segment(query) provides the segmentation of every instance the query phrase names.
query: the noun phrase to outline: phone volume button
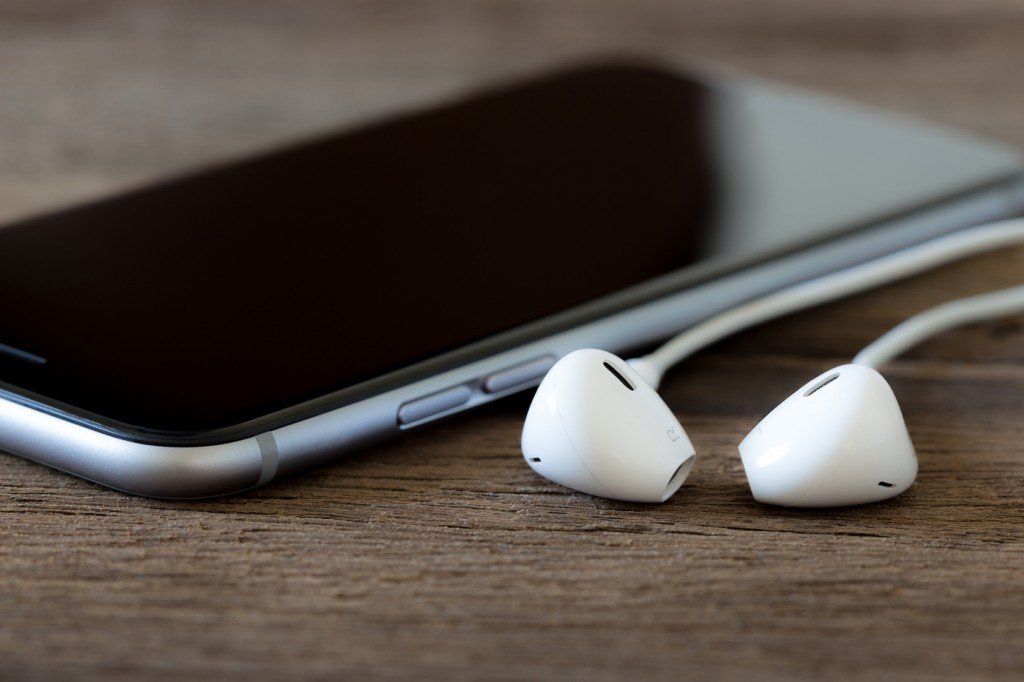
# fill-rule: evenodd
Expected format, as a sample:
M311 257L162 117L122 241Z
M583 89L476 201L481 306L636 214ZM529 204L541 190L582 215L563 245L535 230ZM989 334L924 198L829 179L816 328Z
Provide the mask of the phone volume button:
M542 378L556 362L556 358L552 355L540 357L490 375L483 380L483 388L485 392L490 394L502 392L517 387L524 387L528 384Z
M406 426L458 407L466 403L472 395L472 391L467 385L458 385L405 403L399 408L397 416L400 425Z

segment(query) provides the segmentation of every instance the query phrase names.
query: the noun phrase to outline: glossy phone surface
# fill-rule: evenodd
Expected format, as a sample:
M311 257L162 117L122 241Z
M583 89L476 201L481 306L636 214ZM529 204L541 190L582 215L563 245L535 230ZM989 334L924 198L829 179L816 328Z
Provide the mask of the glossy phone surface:
M227 431L243 422L258 432L261 419L296 420L380 390L612 312L629 302L608 297L668 275L692 273L704 278L856 229L878 218L1005 179L1005 165L980 153L954 169L960 152L892 133L817 113L808 124L784 92L754 99L705 81L646 66L601 65L491 91L454 104L317 139L0 229L0 382L7 395L135 437Z

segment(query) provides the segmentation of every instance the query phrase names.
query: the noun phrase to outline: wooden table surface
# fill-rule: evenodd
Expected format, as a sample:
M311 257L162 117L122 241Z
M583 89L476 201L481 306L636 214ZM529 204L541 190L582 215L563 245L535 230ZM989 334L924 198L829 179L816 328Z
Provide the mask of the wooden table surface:
M887 370L920 454L921 474L910 492L887 504L831 511L788 511L757 505L749 495L735 445L760 416L815 373L840 363L899 319L947 298L1021 282L1024 249L981 258L754 329L702 353L666 378L663 394L689 431L702 459L683 490L664 506L635 506L570 493L533 475L521 460L517 442L528 398L518 398L242 496L201 503L160 502L122 495L11 456L0 456L0 679L106 678L353 678L1022 679L1024 666L1024 317L958 330L915 349ZM0 218L8 219L319 130L443 98L475 85L585 55L624 51L679 59L695 57L983 133L1024 147L1024 5L1017 0L693 1L228 2L2 1L0 5Z

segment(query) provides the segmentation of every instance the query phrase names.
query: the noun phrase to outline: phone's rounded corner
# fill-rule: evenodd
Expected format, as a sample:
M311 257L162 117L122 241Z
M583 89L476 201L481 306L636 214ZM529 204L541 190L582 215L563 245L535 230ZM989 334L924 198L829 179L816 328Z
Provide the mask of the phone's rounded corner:
M159 445L137 442L93 429L0 397L0 430L3 434L3 448L11 453L128 494L149 498L187 500L226 496L261 486L274 478L277 468L276 443L269 433L225 443L208 445Z
M269 458L258 438L250 438L237 441L209 446L155 446L132 442L118 447L117 463L112 462L102 477L75 471L70 472L97 483L133 496L172 501L198 501L224 497L237 494L263 486L273 480L276 471L276 457ZM125 459L130 459L131 464L125 467Z
M228 496L258 488L274 479L276 462L269 462L256 438L209 446L155 446L118 439L112 436L105 436L117 443L108 443L110 449L96 448L89 458L80 458L73 462L48 461L36 455L29 458L92 482L132 496L171 501L199 501Z

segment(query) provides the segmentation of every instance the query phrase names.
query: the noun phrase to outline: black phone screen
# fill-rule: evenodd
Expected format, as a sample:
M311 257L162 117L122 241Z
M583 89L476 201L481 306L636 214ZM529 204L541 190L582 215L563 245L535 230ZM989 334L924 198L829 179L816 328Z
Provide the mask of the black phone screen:
M8 390L144 431L193 432L223 428L358 384L725 253L734 248L716 234L726 208L737 205L722 151L723 99L711 86L657 69L614 65L579 70L484 94L449 106L333 135L0 229L0 378ZM782 245L792 234L761 234L768 246Z

